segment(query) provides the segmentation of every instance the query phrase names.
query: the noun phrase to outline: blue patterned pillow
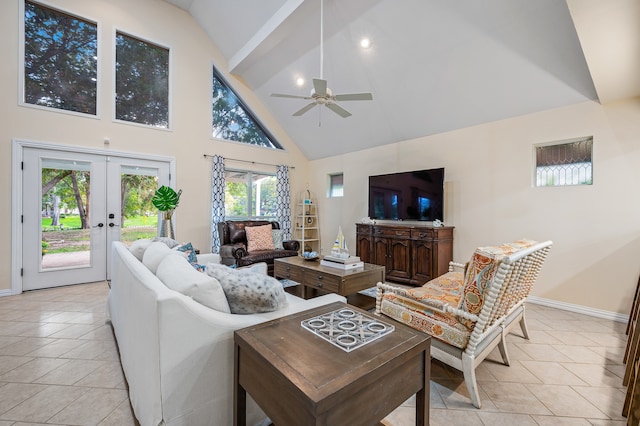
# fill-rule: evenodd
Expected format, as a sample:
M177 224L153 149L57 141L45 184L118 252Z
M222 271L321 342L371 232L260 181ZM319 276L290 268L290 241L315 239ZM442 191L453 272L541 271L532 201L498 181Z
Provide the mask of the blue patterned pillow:
M200 272L204 272L206 268L205 265L197 264L197 256L195 250L190 242L181 245L175 248L175 250L185 253L189 262L194 268Z

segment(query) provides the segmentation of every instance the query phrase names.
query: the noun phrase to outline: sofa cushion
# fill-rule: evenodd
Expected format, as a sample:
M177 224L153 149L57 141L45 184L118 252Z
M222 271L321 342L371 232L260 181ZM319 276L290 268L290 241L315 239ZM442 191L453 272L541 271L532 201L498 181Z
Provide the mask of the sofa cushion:
M134 241L129 248L129 250L138 260L142 262L144 253L149 246L153 242L149 239L139 239Z
M161 242L152 242L149 246L145 251L143 257L142 263L152 272L155 274L159 265L163 258L172 253L171 249L165 244Z
M233 269L223 265L211 263L206 266L206 273L219 281L226 296L231 312L235 314L247 314L276 311L286 306L286 298L284 289L281 283L273 277L255 271L251 268L245 269Z
M283 250L284 248L283 244L284 234L284 230L280 229L273 229L272 231L272 235L273 243L275 250Z
M174 248L180 244L179 242L171 238L167 237L156 237L151 241L156 242L161 242L167 245L170 249Z
M156 276L169 288L191 298L197 302L214 310L226 313L231 313L223 290L218 280L194 269L187 260L181 254L173 253L164 257L158 266Z
M183 244L176 247L173 249L179 252L185 253L188 261L195 270L199 272L204 272L206 267L203 265L198 263L198 259L195 250L190 242Z
M245 230L247 238L247 251L252 252L262 250L273 250L275 249L273 241L272 226L268 224L267 225L246 227Z

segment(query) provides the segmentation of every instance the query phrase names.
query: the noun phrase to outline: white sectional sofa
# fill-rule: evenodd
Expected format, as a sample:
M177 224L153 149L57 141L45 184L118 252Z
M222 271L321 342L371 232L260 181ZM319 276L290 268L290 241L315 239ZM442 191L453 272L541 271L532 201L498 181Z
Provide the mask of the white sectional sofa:
M235 330L287 315L338 301L346 301L343 297L331 293L308 301L286 293L287 304L284 308L273 312L243 315L220 312L198 303L194 299L169 288L122 243L116 242L112 246L111 275L111 286L108 302L108 312L118 345L122 365L128 384L131 403L136 417L142 426L168 425L227 426L233 422L233 334ZM249 400L247 410L249 424L259 424L266 417L253 401ZM198 256L198 264L219 260L216 254Z

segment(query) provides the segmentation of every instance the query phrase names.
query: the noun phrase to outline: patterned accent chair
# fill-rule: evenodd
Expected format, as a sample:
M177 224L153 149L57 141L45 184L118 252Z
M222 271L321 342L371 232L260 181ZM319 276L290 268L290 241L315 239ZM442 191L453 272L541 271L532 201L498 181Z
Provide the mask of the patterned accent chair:
M251 226L257 226L270 224L274 230L280 229L279 223L275 221L253 220L243 220L241 221L224 221L218 223L218 228L220 240L220 249L221 263L229 266L234 265L241 267L263 262L268 264L268 274L273 276L274 264L274 259L284 257L297 256L300 248L300 241L292 240L283 241L283 249L265 250L260 250L251 252L247 251L247 237L245 228Z
M447 273L417 288L400 288L382 283L377 284L376 311L432 336L431 356L462 372L473 406L480 408L481 404L474 370L497 345L505 365L510 364L505 337L516 325L520 326L525 339L529 338L525 320L525 302L533 286L552 243L548 241L541 243L529 240L521 240L493 247L478 247L467 265L451 262ZM454 268L464 268L463 272L454 270Z

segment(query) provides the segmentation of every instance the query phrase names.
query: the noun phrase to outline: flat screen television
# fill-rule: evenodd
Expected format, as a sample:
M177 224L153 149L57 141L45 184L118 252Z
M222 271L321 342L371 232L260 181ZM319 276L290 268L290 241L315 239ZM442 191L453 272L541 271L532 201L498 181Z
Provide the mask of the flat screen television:
M403 220L426 221L443 220L444 190L444 168L387 174L369 177L369 205L368 214L371 219L386 220Z

